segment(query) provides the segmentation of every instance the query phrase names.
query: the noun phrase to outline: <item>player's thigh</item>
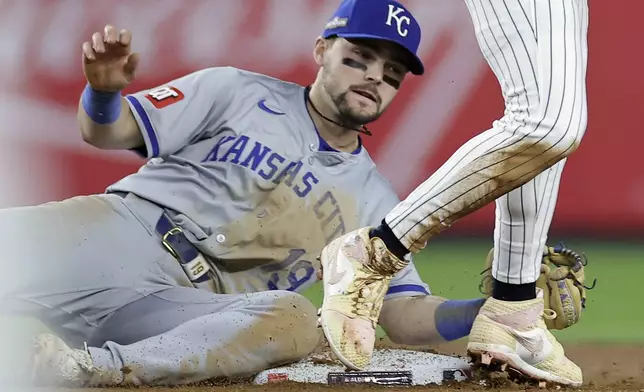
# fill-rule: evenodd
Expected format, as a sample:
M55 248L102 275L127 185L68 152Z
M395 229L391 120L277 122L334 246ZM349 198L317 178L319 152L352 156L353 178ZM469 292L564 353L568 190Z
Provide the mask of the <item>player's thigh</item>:
M129 211L117 196L87 196L39 206L0 210L0 240L2 240L0 310L3 314L36 317L46 324L56 326L68 325L71 330L83 331L83 335L103 318L115 310L152 292L162 289L168 284L159 262L171 256L163 250L158 241Z
M123 204L122 199L115 196L84 196L38 206L0 210L0 236L3 254L1 263L7 270L2 277L10 285L16 276L46 283L55 279L68 282L74 282L82 286L90 286L95 283L126 285L141 279L141 274L146 275L147 270L154 270L154 260L162 257L165 253L157 238L142 226Z
M116 311L98 328L96 333L88 343L95 348L109 341L124 345L130 344L147 338L165 333L189 321L206 315L217 314L216 325L204 325L204 331L196 331L200 334L222 334L222 330L217 331L217 328L239 329L252 324L261 324L278 332L281 328L284 332L293 333L290 328L303 329L302 333L311 335L316 325L316 310L312 303L299 294L287 291L270 291L247 294L215 294L202 290L184 287L173 287L147 296Z

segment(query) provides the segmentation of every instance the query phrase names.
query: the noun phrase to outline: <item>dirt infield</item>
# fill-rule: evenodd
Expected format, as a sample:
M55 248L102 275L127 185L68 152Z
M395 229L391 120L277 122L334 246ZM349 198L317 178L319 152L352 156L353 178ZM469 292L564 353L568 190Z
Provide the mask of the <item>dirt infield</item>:
M569 357L580 365L584 371L586 384L578 390L589 391L633 391L644 392L644 345L632 345L587 344L583 345L565 345ZM167 388L122 388L113 390L123 392L131 390L157 392L243 392L247 391L264 392L310 392L336 390L358 391L369 390L397 390L414 391L421 390L454 391L464 392L469 391L513 391L530 389L539 390L549 390L541 388L515 384L505 379L499 379L487 387L471 383L462 382L454 385L397 388L370 386L330 386L314 384L279 383L259 386L244 382L198 385L185 387ZM452 344L436 347L431 350L439 353L450 354L464 354L464 343L458 342ZM378 346L392 348L400 348L383 340ZM93 392L98 390L93 389L86 392ZM561 391L569 388L557 389Z

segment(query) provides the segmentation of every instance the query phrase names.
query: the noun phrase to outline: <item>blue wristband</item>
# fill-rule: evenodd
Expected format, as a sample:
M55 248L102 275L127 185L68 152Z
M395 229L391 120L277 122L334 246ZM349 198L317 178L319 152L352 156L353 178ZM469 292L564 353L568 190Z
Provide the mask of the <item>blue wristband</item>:
M121 95L119 91L115 92L108 92L95 90L88 84L87 84L82 94L81 101L84 109L88 116L95 122L99 124L109 124L114 122L119 118L121 111Z
M480 310L486 300L484 297L479 299L461 300L449 300L439 305L435 311L435 326L439 334L447 341L453 341L469 335L474 321Z

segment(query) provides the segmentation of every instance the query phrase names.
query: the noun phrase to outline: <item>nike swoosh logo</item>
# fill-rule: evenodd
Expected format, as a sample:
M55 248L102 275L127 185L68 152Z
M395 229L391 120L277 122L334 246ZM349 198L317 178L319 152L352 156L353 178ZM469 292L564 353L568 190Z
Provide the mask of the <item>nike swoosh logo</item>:
M535 337L528 337L517 331L514 331L514 335L518 342L530 352L534 356L540 355L544 349L544 338L541 334Z
M547 359L554 347L543 333L532 333L528 331L524 332L518 331L511 331L517 341L516 352L522 360L530 365L534 365Z
M340 271L338 270L337 259L337 254L331 261L329 265L329 278L328 283L332 285L334 285L338 283L345 276L346 272L347 271Z
M275 115L285 115L285 113L276 111L266 106L266 99L261 99L263 100L258 101L257 106L264 111L270 114Z
M551 351L552 346L543 332L538 329L525 329L530 327L541 315L542 310L537 307L533 307L519 312L509 314L499 315L490 314L484 311L483 312L489 319L497 323L501 326L516 339L518 345L516 349L520 357L529 364L534 364L546 359Z

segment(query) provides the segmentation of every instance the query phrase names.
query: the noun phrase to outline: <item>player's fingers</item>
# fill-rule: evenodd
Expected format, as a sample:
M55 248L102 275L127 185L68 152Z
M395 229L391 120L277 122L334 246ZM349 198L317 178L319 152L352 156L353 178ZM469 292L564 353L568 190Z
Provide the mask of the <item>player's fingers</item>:
M96 53L104 53L105 51L105 47L102 34L98 32L95 32L92 36L92 46L93 48Z
M104 29L104 40L109 44L113 44L118 42L119 40L119 33L115 27L113 25L107 24Z
M132 38L132 34L129 30L125 29L121 29L120 32L119 42L124 46L129 46L131 42Z
M136 69L139 63L140 57L138 53L133 53L128 56L128 57L127 61L124 66L124 73L127 80L131 82L135 77Z
M91 43L89 42L83 42L82 47L83 56L88 60L92 61L96 59L96 53L95 53Z

